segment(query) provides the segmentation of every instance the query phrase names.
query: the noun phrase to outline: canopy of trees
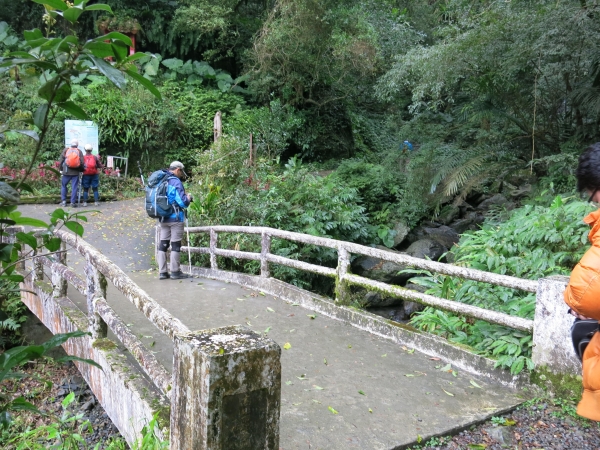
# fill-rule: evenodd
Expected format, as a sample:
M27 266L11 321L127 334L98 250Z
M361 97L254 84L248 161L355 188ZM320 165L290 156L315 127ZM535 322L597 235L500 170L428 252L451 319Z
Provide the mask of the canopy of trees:
M81 41L98 36L101 28L136 33L137 49L149 55L138 62L141 70L165 94L163 103L128 92L125 96L105 94L93 77L73 81L79 101L103 127L106 146L151 159L170 144L190 162L210 145L212 110L223 109L226 134L236 129L256 133L259 155L295 157L336 166L342 158L357 158L372 164L387 164L403 140L410 140L418 151L401 162L407 195L438 205L510 174L527 171L543 177L555 175L572 163L583 146L600 139L600 29L598 1L510 0L435 0L424 2L393 0L225 0L217 3L205 0L108 0L114 15L99 10L81 17L76 27ZM7 4L0 12L0 20L8 24L0 48L4 54L22 45L7 39L35 26L59 37L65 30L60 20L48 26L44 6L36 2ZM3 77L3 120L34 106L21 76ZM266 130L264 107L272 114Z

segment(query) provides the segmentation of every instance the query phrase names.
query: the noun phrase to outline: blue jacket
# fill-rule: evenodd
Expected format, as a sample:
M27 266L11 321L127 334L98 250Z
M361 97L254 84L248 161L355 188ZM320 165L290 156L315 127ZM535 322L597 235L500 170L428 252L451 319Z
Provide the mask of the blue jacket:
M162 222L184 222L185 218L185 214L184 210L189 206L190 202L180 179L170 173L170 177L167 182L167 193L168 203L173 205L176 211L170 216L162 220Z

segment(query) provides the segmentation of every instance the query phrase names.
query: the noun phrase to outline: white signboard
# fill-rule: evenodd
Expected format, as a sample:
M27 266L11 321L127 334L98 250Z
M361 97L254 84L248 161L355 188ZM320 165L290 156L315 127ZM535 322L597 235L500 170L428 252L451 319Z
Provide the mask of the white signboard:
M69 147L72 140L75 139L79 142L78 148L84 151L85 144L91 144L93 148L92 154L98 155L98 127L93 121L71 120L65 120L65 147Z

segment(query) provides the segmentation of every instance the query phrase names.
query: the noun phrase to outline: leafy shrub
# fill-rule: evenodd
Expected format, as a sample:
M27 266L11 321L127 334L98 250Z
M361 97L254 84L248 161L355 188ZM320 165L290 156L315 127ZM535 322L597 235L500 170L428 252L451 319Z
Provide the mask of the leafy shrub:
M205 170L202 184L191 187L197 200L191 205L191 223L266 226L291 231L355 242L367 242L372 238L367 216L356 189L338 184L333 179L314 176L297 159L292 158L282 171L268 159L262 158L258 160L254 169L243 165L247 154L235 150L240 148L240 144L233 139L223 139L218 146L198 157L198 171ZM299 245L288 241L274 240L271 250L276 254L288 257L335 267L337 259L337 253L326 249ZM314 275L275 265L273 269L274 276L304 287L322 284ZM247 245L246 251L260 251L260 242L241 239L236 235L223 235L219 239L220 246L231 248ZM227 261L228 267L255 272L257 268L256 264ZM218 169L213 168L217 161L219 165Z
M256 147L257 154L263 154L269 158L279 156L291 146L304 150L310 147L310 141L304 131L304 117L289 105L282 105L279 100L274 100L266 107L241 110L237 109L232 121L232 133L242 139L247 139L251 132L253 136L253 143Z
M232 93L225 93L219 90L200 87L191 87L183 82L167 81L160 90L169 101L169 106L180 119L187 135L178 148L177 141L173 141L169 146L167 141L161 151L165 152L168 158L177 159L181 158L181 147L189 149L207 149L213 141L214 117L217 111L221 111L224 127L223 132L227 133L227 120L234 111L241 109L245 102L241 95ZM191 157L191 153L185 154L187 158Z
M342 162L332 176L333 180L356 189L360 195L366 210L370 212L381 211L385 206L398 201L402 194L402 189L405 181L404 176L400 170L390 170L390 167L385 167L379 164L369 163L354 159L349 159Z
M592 209L589 203L570 197L557 196L549 207L542 205L527 205L514 211L507 222L500 224L484 224L483 229L462 235L458 248L454 251L457 264L468 267L528 279L537 279L553 275L568 275L586 249L589 227L580 220ZM477 353L497 358L497 366L509 368L513 374L519 373L525 366L532 369L531 354L532 339L529 334L481 321L474 321L428 307L422 312L413 317L411 323L417 327L446 337L452 341L471 346ZM429 287L428 293L445 298L512 315L532 319L535 311L535 294L442 275L434 275L429 277L413 278L413 282Z

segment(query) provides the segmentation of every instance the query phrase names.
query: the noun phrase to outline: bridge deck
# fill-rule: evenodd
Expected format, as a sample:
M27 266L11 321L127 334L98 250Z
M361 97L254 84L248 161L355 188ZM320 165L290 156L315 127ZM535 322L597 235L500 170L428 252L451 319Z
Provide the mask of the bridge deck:
M122 202L102 205L103 215L89 216L85 238L121 266L135 282L192 330L238 324L245 325L257 332L265 332L283 348L288 342L292 347L282 351L281 449L392 449L415 442L417 438L447 433L513 408L524 400L521 392L463 372L448 370L449 361L434 360L420 353L355 328L345 323L315 314L309 310L237 285L206 279L170 280L158 281L156 272L147 272L153 247L152 221L144 217L139 203ZM170 342L109 284L108 302L157 356L167 369L172 370L172 351ZM42 218L52 206L30 206L22 208L24 214ZM69 255L69 265L82 274L82 260ZM68 295L85 310L84 300L71 288Z

